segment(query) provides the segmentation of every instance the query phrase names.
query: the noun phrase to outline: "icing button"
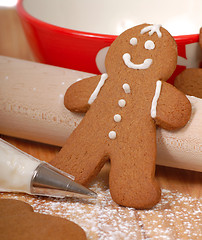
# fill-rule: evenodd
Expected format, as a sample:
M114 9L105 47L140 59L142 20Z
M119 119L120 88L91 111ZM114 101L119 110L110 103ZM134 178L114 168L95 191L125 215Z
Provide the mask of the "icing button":
M114 121L116 122L120 122L121 120L121 115L119 114L115 114L114 117Z
M118 105L121 107L125 107L126 103L127 102L123 99L121 99L118 101Z
M110 131L109 134L109 138L111 139L115 139L116 137L116 132L114 131Z
M126 84L122 84L124 85L122 86L124 91L125 91L126 94L130 93L130 88L129 84L125 83Z

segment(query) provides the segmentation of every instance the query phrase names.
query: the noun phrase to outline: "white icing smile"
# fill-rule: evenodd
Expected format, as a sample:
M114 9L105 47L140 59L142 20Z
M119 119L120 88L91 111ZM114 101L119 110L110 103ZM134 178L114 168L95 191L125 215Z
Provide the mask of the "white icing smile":
M141 64L135 64L132 62L131 61L131 55L129 53L125 53L123 56L123 60L127 67L134 69L145 69L149 68L152 63L152 59L145 59L143 63Z
M132 62L131 61L131 56L129 53L125 53L122 57L124 62L127 67L134 69L146 69L150 67L153 61L152 59L145 59L143 63L139 64L135 64ZM141 30L141 34L145 34L145 33L149 32L149 36L151 36L155 33L157 34L160 39L162 36L162 34L160 30L161 25L157 24L155 24L153 25L147 26ZM155 44L153 41L149 40L147 40L144 45L145 49L149 50L153 50L155 48ZM136 39L138 38L134 37L130 39L130 44L133 46L137 45L138 40Z

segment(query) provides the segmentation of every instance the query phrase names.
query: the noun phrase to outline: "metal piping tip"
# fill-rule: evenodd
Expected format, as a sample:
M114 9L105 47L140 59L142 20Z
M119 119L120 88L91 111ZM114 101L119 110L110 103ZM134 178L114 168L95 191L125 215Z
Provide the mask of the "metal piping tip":
M69 176L58 169L46 163L41 163L36 169L34 174L32 178L30 189L31 194L37 195L41 195L55 197L62 197L60 198L69 197L93 198L97 198L97 194L96 193L81 185L73 181Z
M78 194L81 195L85 195L86 197L93 198L97 198L97 193L96 193L89 189L73 181L72 180L68 187L68 191L70 191L73 193L71 194L76 193L78 196Z

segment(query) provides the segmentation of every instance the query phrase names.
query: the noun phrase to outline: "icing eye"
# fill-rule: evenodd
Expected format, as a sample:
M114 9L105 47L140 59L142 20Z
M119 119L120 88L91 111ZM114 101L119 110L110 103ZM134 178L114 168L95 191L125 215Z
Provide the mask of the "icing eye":
M144 45L145 49L150 50L154 49L155 47L155 45L153 41L149 40L147 40Z
M135 45L137 44L137 38L134 37L130 39L130 44L134 46Z

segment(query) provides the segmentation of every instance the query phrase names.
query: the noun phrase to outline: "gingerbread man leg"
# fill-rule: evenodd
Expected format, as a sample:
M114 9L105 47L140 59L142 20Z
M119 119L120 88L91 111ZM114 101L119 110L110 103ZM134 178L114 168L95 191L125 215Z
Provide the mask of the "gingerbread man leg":
M101 146L103 145L103 136L97 134L95 139L96 132L95 134L95 129L97 129L96 122L89 123L88 119L84 118L78 127L74 131L71 135L67 140L61 151L57 154L55 159L51 161L51 164L68 173L74 176L76 181L81 184L86 185L95 177L108 159L108 157L104 150Z
M135 126L139 128L139 133L137 133L135 139L134 136L129 136L128 139L127 144L125 142L119 141L118 146L114 147L114 151L110 155L111 163L111 167L109 179L109 183L111 195L114 201L119 204L124 206L133 207L140 209L150 208L159 201L161 193L160 189L154 177L155 173L155 164L156 150L155 133L153 124L151 122L150 126L145 129L145 125L140 128L140 126ZM136 149L135 152L137 154L134 154L134 149ZM125 144L127 145L126 149Z

